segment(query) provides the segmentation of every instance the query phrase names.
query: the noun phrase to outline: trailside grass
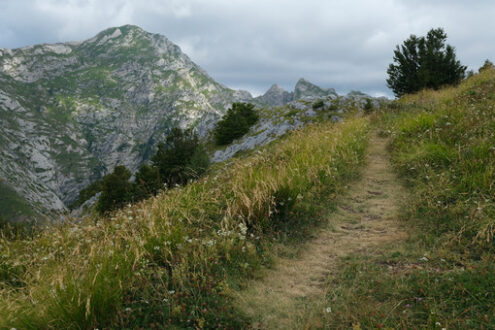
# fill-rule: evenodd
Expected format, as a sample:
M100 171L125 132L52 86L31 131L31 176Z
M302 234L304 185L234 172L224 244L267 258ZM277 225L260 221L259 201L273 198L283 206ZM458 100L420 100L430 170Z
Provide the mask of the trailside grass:
M462 82L460 86L436 91L425 91L403 97L374 115L374 122L390 140L391 162L411 194L402 205L401 220L410 237L407 241L390 244L366 256L356 254L341 261L341 270L329 282L328 303L333 307L326 324L332 328L468 329L495 329L495 135L495 70L488 69Z
M139 204L129 206L107 218L93 217L81 222L56 225L23 239L0 237L0 328L38 329L61 328L87 329L102 328L200 328L246 327L248 323L242 312L234 309L231 304L232 290L241 280L254 276L260 268L270 262L270 246L284 234L300 236L313 224L317 223L320 210L315 202L323 197L331 201L345 186L347 182L357 176L363 163L367 142L368 120L361 118L349 119L340 124L325 123L309 124L265 148L211 169L209 174L199 181L166 191Z

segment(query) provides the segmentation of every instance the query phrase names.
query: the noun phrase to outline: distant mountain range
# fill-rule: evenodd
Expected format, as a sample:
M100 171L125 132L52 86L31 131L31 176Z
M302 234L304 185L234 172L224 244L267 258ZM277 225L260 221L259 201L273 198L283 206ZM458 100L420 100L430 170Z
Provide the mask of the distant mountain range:
M136 26L127 25L105 30L89 40L79 42L36 45L18 49L0 49L0 217L21 219L29 216L65 211L68 204L76 199L79 191L91 182L109 172L119 163L134 170L153 153L158 142L163 141L172 127L194 127L201 136L206 136L208 131L226 111L232 102L251 102L259 106L280 106L297 99L337 95L333 89L323 89L303 79L297 82L294 92L288 92L274 84L264 95L254 98L249 92L233 90L217 82L164 36L147 32Z

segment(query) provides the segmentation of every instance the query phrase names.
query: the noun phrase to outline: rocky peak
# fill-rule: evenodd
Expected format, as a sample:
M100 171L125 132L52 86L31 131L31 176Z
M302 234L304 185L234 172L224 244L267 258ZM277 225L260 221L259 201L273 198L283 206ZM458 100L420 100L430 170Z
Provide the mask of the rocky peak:
M136 26L127 25L104 30L86 41L32 46L14 50L0 49L0 56L0 169L0 182L13 189L40 213L50 210L61 211L76 198L79 190L120 164L134 170L152 154L158 142L163 141L172 127L193 128L203 135L235 100L251 100L249 92L236 92L215 81L175 45L164 36L147 32Z
M293 93L288 92L284 90L280 85L274 84L270 88L265 94L257 98L257 101L263 105L278 106L284 105L289 102L293 100Z
M294 99L302 99L308 97L312 98L315 97L333 96L337 96L337 94L333 88L326 89L322 88L310 82L303 78L300 78L295 87L294 94Z

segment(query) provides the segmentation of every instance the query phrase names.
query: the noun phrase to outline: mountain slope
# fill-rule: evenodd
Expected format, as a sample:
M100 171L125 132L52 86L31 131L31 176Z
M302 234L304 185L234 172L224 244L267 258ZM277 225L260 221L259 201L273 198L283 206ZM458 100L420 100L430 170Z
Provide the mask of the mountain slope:
M203 135L233 101L246 98L246 93L233 91L216 82L186 56L178 47L161 35L148 33L137 27L128 26L107 29L91 39L78 43L63 43L52 45L37 45L19 49L0 49L0 126L2 133L0 137L0 177L4 185L14 190L40 213L50 210L63 211L66 205L75 199L79 190L95 179L112 170L115 165L124 164L132 170L149 157L157 143L164 139L171 126L194 127Z
M326 121L307 126L244 158L234 159L227 164L212 166L204 177L183 187L171 189L140 203L116 212L109 218L93 217L73 223L60 223L25 238L9 239L0 235L0 328L78 328L82 329L113 328L242 328L246 326L242 311L232 309L232 289L248 277L256 275L262 265L269 262L270 247L277 238L284 240L289 236L307 237L312 226L322 221L321 212L344 188L364 162L367 132L367 119L359 118L336 124Z

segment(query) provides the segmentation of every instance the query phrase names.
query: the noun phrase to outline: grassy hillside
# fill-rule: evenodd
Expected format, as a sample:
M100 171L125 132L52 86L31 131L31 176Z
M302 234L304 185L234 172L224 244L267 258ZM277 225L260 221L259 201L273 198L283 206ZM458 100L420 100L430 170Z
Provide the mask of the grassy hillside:
M270 248L274 242L304 236L311 226L319 222L322 202L326 207L352 178L356 177L363 162L367 140L368 122L364 119L350 119L341 124L322 123L309 125L268 146L245 157L214 168L204 179L181 188L172 189L138 205L130 206L108 218L92 218L83 223L60 225L37 233L32 238L12 240L0 237L0 328L67 328L88 329L107 327L121 328L188 327L242 327L246 321L241 312L234 310L230 303L231 292L242 280L255 275L259 268L270 262Z
M334 282L334 290L327 294L336 307L329 323L337 327L348 325L357 328L391 328L466 329L495 329L495 242L495 70L491 69L467 79L459 87L433 91L425 91L401 98L375 117L377 125L391 138L391 161L409 189L410 195L403 203L402 222L411 237L405 242L396 242L366 257L352 256L341 261L341 270Z

